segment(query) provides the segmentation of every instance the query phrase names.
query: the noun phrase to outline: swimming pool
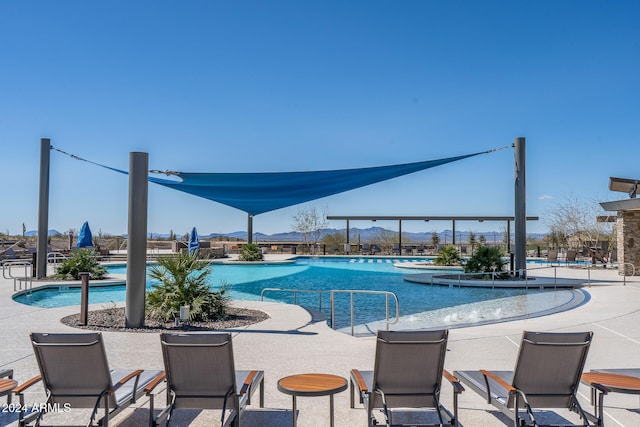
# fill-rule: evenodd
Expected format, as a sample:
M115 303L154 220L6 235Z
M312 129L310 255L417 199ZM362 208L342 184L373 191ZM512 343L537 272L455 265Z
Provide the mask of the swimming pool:
M422 327L426 324L440 324L452 326L498 320L533 313L543 312L552 306L561 306L574 300L576 291L567 290L549 291L514 289L489 289L434 286L403 281L404 274L424 273L424 270L413 271L394 267L393 262L426 261L383 258L298 258L294 263L271 265L215 265L211 277L212 290L228 283L231 298L239 300L259 300L264 288L279 288L324 291L333 289L378 290L394 292L398 297L403 324L413 322L414 327ZM55 286L50 288L35 291L30 295L15 296L15 300L22 303L42 307L55 307L79 305L80 289ZM385 317L385 297L380 295L356 295L354 299L356 325L382 321ZM91 288L89 297L91 305L125 301L125 285ZM336 328L348 327L350 320L349 294L336 294ZM317 309L319 305L318 293L308 294L298 293L297 304ZM265 300L293 303L293 293L270 293L265 294ZM329 296L326 292L322 297L322 311L329 317ZM110 274L126 274L126 266L107 268ZM391 299L390 312L394 313L395 307ZM147 289L154 285L148 280Z

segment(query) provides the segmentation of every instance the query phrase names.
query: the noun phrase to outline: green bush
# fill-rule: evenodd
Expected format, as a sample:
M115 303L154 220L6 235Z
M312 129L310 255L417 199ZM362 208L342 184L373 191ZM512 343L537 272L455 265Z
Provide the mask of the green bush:
M504 253L501 248L492 246L483 246L478 247L475 253L467 262L464 268L466 273L487 272L502 272L504 266L507 262L503 259Z
M434 264L438 265L447 266L461 265L461 259L457 250L456 246L447 246L442 248L439 252L437 257L434 261Z
M160 282L147 293L146 302L147 316L152 319L165 322L173 320L181 306L190 306L190 321L203 321L214 320L226 317L228 308L228 298L225 285L219 291L211 292L207 280L212 271L211 265L206 261L199 260L196 254L183 253L175 256L159 258L157 264L150 268L149 277Z
M73 253L71 257L63 261L57 270L55 277L63 279L70 279L79 280L81 271L90 273L89 279L102 279L106 274L106 269L99 264L94 254L94 250L88 248L86 249L80 249Z
M263 261L263 255L261 249L256 244L250 243L249 244L243 245L240 250L239 259L241 261Z

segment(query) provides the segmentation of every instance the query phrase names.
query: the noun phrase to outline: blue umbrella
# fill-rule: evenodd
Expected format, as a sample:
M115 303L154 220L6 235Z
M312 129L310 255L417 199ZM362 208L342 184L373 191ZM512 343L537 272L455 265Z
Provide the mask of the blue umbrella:
M199 241L197 232L195 227L193 227L193 228L190 235L188 246L188 250L189 254L191 254L199 249Z
M87 221L82 226L80 232L78 236L77 245L78 248L89 247L93 246L92 238L92 234Z

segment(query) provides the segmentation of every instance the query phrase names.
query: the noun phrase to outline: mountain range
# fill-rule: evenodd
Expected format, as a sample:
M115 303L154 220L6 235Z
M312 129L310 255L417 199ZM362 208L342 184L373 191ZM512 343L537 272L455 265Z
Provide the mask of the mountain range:
M364 242L379 240L381 236L392 236L397 234L397 231L389 230L382 227L372 227L364 229L354 228L350 228L350 240L353 242L357 241ZM298 241L303 241L302 233L290 231L292 232L275 233L270 235L258 232L254 233L254 242L267 241L271 242ZM431 243L432 239L432 232L403 232L403 239L413 242ZM247 231L238 231L230 233L212 233L204 235L200 234L200 239L223 238L232 238L246 240L247 236ZM487 242L502 242L504 231L489 231L487 232L474 232L477 241L483 234ZM437 232L441 243L452 242L452 230L448 229ZM326 235L338 233L345 235L346 231L345 228L340 229L328 228L321 231L321 238ZM456 241L461 242L468 241L469 237L470 231L460 231L456 230ZM167 239L170 234L154 233L149 233L149 238L156 238ZM528 233L527 236L534 239L541 239L546 236L546 233ZM26 236L36 236L38 231L32 230L25 233ZM62 234L53 229L49 231L49 236ZM121 236L126 238L126 233Z

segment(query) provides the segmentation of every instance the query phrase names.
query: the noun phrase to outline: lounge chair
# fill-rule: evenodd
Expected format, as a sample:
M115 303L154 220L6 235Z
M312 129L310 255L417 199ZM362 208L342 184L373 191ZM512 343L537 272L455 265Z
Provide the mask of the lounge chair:
M229 425L240 426L240 412L251 402L251 396L260 386L260 407L264 407L264 371L235 371L231 334L227 333L201 334L172 334L164 333L160 335L166 376L168 405L154 419L153 408L153 390L160 381L160 377L145 390L150 397L150 425L155 427L166 419L168 425L174 409L217 409L222 411L221 426ZM231 411L226 417L227 410Z
M0 372L0 379L1 379L5 378L9 380L13 380L13 369L1 369ZM10 405L12 402L12 398L13 388L8 388L4 391L0 391L0 396L7 396L7 405Z
M568 250L566 253L565 261L567 264L570 263L575 263L576 261L577 255L577 251L573 250Z
M558 261L558 253L557 249L549 249L547 253L547 262L548 264L557 263Z
M374 367L373 371L352 370L350 380L351 387L350 406L354 408L354 393L357 389L360 401L367 410L368 426L373 426L376 422L373 412L374 409L382 409L387 426L397 425L392 422L393 408L420 408L437 414L438 422L430 425L442 425L446 422L450 425L458 425L457 404L459 395L464 389L450 373L443 369L448 337L448 330L437 331L378 331ZM443 375L453 385L453 414L443 407L439 400Z
M454 375L464 384L468 386L505 414L512 417L514 426L532 425L541 426L534 413L534 409L550 409L566 408L579 414L583 426L602 425L602 419L583 410L580 405L576 396L582 372L592 338L593 332L564 333L530 332L524 331L514 371L455 371Z
M124 370L110 370L108 364L101 333L64 334L32 333L30 336L41 375L35 377L16 388L13 392L18 395L20 402L19 426L26 426L35 420L35 425L39 427L41 419L49 408L62 410L81 408L93 408L88 425L92 425L101 406L105 415L98 421L98 425L108 427L109 420L143 395L143 389L162 371ZM26 413L25 408L24 390L41 380L44 386L47 398L37 411Z

